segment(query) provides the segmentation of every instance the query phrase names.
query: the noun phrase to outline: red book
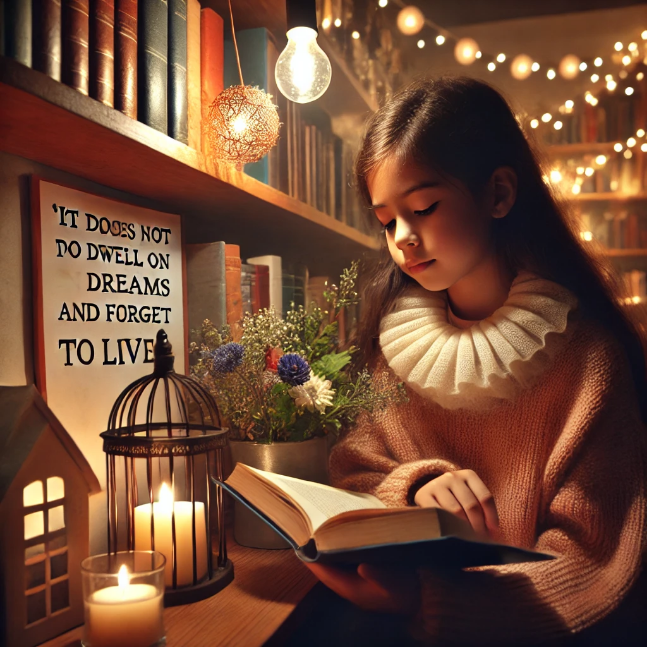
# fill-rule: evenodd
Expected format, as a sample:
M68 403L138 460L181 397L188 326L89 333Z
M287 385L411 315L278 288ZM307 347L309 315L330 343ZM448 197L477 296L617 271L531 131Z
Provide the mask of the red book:
M241 266L240 249L239 245L229 244L225 244L225 268L226 290L226 304L227 322L231 329L233 341L239 341L242 335L242 328L240 324L243 317L243 308L241 288Z
M138 0L115 0L116 5L114 34L115 38L114 50L115 56L114 66L115 84L115 108L133 119L137 119L137 14Z
M224 43L223 20L216 12L209 8L202 8L201 13L201 31L200 35L201 49L201 100L203 129L207 122L210 107L214 100L222 91L224 87ZM203 133L202 149L206 154L209 150Z
M115 36L114 32L115 0L90 0L91 8L90 33L90 96L110 107L114 107L114 52Z
M34 68L48 75L57 81L61 81L61 9L60 0L33 0L33 33L32 37L33 53L32 64Z
M254 314L258 312L261 309L266 309L270 307L270 293L269 270L269 266L265 265L255 265L255 280L252 284L253 288L252 295L252 309Z
M62 81L85 95L89 95L89 0L63 0L62 5Z

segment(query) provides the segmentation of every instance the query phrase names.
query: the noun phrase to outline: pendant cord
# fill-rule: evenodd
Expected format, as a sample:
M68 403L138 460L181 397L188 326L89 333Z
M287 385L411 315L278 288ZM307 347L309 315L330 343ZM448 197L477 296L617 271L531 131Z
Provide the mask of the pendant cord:
M230 17L231 21L232 35L234 47L236 55L237 62L239 74L240 78L241 86L244 86L242 71L240 61L235 32L234 25L233 10L232 12L231 0L228 0Z

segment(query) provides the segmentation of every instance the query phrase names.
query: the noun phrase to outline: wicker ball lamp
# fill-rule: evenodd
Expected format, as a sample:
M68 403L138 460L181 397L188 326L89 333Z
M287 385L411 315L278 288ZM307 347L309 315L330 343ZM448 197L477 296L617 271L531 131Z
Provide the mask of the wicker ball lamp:
M173 370L174 358L166 333L159 330L154 348L154 372L131 383L119 396L112 407L107 430L101 434L106 457L108 524L108 552L112 554L120 550L155 550L166 556L165 585L165 606L172 606L192 602L209 597L223 588L233 579L233 565L227 558L222 491L210 478L223 479L223 450L227 443L227 429L222 429L218 408L212 396L193 378L178 374Z

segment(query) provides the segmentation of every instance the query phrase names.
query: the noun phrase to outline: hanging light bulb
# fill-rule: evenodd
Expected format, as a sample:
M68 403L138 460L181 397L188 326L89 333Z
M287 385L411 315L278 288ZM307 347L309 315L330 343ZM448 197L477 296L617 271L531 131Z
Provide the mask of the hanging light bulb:
M446 39L444 38L446 37L441 34L440 34L436 37L436 41L437 45L443 45Z
M477 56L477 52L479 51L479 46L472 38L461 38L456 44L454 51L455 58L461 65L469 65L473 63Z
M540 68L540 64L537 62L533 62L531 66L531 71L533 72L537 72Z
M498 53L497 60L500 64L501 63L505 62L506 58L506 56L504 53L500 53L499 55Z
M598 67L602 66L603 62L603 59L600 57L596 57L595 61L594 59L594 64L597 68Z
M531 127L532 128L534 129L538 127L539 123L540 122L536 119L532 119L530 123Z
M288 44L278 58L275 68L275 76L278 88L289 100L299 103L307 103L318 99L327 89L330 83L332 71L329 59L317 43L317 29L315 5L314 0L286 0Z
M487 67L490 72L493 72L496 68L496 64L493 62L489 62Z
M568 55L563 57L559 65L559 72L562 77L568 80L574 79L579 73L580 60L577 56L573 55Z
M529 55L521 54L514 58L511 64L511 74L516 79L522 80L527 78L531 74L533 62Z
M551 68L547 70L547 77L550 81L551 80L555 79L556 75L556 73L554 69Z
M397 17L397 27L404 35L414 35L421 31L424 25L425 19L421 10L417 6L409 5L400 10Z

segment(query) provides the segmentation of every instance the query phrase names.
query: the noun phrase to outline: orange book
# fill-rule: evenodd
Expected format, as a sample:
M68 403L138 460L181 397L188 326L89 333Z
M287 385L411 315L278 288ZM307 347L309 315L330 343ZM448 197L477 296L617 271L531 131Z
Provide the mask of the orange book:
M209 8L201 9L200 33L201 53L200 60L201 90L202 122L203 129L202 138L202 151L208 154L209 150L204 133L204 128L207 122L210 107L214 100L222 91L224 87L224 43L223 20L216 12Z
M226 290L226 304L227 322L231 328L233 341L239 341L242 335L242 328L240 324L243 317L243 307L241 285L241 269L240 246L233 244L225 244L225 268Z

